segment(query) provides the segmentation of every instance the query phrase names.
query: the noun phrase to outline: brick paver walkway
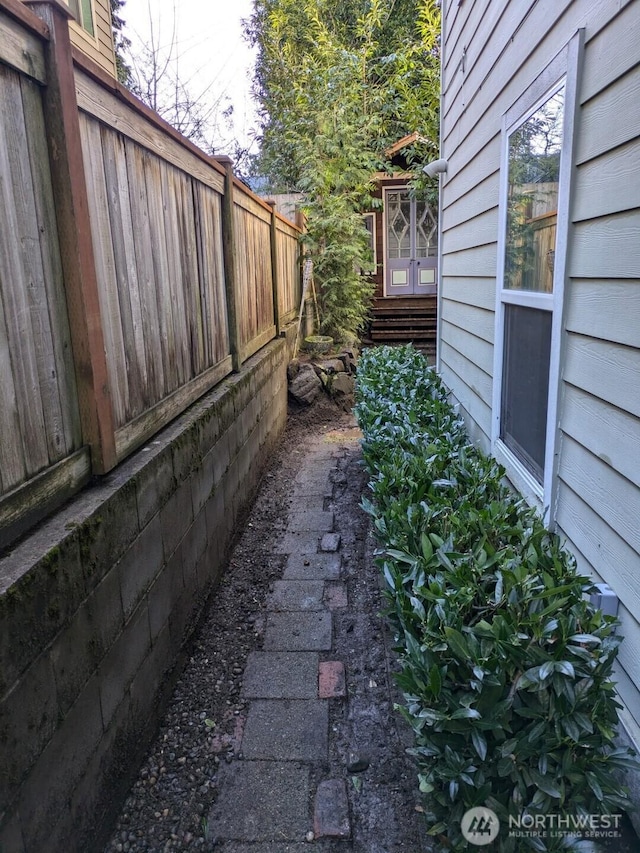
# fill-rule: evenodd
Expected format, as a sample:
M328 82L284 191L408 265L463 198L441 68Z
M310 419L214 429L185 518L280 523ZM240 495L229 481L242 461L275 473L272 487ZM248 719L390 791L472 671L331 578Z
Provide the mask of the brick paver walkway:
M319 658L332 649L332 612L348 604L346 586L341 580L340 535L334 531L335 514L323 508L333 495L332 477L340 454L332 444L317 444L293 484L292 505L285 534L274 547L288 556L282 581L276 582L269 602L263 649L250 654L244 676L243 695L250 703L242 743L243 760L232 765L209 820L210 831L219 839L235 843L222 848L229 851L241 850L270 851L297 850L296 841L308 850L308 841L320 837L349 837L351 832L345 779L325 778L313 792L309 784L312 770L328 762L329 701L345 697L344 662ZM309 796L314 798L313 828L309 819Z
M350 595L342 540L341 521L332 508L336 483L344 482L345 474L338 469L348 450L325 437L313 443L293 484L287 529L274 543L274 551L287 556L283 578L275 583L268 602L263 648L250 654L243 678L243 695L248 707L239 757L221 771L220 794L208 817L209 837L219 853L303 853L340 850L373 853L418 852L422 848L400 844L390 849L373 839L356 843L349 799L361 790L362 780L353 776L370 765L361 757L362 747L384 746L385 737L392 740L397 733L380 731L380 744L362 744L358 719L367 720L366 732L382 728L366 703L391 704L389 678L384 653L380 653L381 669L369 675L347 659L349 631L380 625L378 614L360 614L356 595ZM331 744L340 732L351 731L353 751L345 757ZM367 818L368 825L393 820L382 806L380 815ZM358 443L354 429L349 438L352 456ZM383 697L373 695L379 681ZM405 807L412 813L415 804L406 802ZM350 679L354 696L347 693ZM383 648L382 636L374 634Z

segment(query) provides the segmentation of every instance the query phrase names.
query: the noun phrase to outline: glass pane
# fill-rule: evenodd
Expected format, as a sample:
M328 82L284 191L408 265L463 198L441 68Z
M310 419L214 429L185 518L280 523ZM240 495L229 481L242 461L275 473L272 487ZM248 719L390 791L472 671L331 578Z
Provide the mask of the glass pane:
M552 312L514 305L505 305L505 324L501 424L501 439L534 475L542 484L544 470L549 379Z
M90 35L94 36L94 29L92 5L92 0L82 0L81 6L82 12L82 26Z
M375 274L376 270L375 244L374 237L374 214L363 214L363 222L368 234L368 248L369 256L368 261L361 270L361 273L370 275Z
M507 231L504 288L550 293L553 289L553 276L556 242L556 232L559 174L563 127L564 87L546 101L526 122L510 135L508 153L509 160L508 171Z
M392 277L391 284L395 286L406 286L408 283L408 274L407 270L392 270Z
M429 206L425 201L416 200L416 258L422 258L437 257L438 239L437 219Z
M411 203L408 193L404 192L390 192L386 194L387 214L387 235L388 257L392 259L411 258L411 244L410 225Z

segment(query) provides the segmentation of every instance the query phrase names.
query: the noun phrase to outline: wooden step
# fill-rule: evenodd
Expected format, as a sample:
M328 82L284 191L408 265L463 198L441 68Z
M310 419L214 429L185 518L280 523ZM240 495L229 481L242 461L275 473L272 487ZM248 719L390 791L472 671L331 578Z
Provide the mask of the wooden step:
M435 325L435 317L374 317L372 321L374 328L387 327L391 328L396 327L400 329L416 328L427 329Z
M436 336L436 330L430 330L393 329L380 330L372 328L370 334L370 338L375 341L378 340L435 340Z
M422 306L428 306L437 302L437 294L431 294L423 296L387 297L373 297L373 308L387 307L408 308L418 308Z

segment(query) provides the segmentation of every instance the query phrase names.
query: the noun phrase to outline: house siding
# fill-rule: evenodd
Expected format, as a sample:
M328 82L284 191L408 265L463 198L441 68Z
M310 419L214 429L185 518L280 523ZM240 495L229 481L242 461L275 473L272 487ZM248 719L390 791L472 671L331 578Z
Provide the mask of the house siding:
M442 273L440 302L439 369L468 418L471 434L485 450L490 448L502 117L532 84L544 87L544 70L580 27L585 29L583 65L578 84L578 106L561 348L555 516L558 531L576 557L579 570L609 584L620 598L621 633L625 638L619 657L618 690L626 708L623 718L631 736L640 744L640 407L640 187L637 168L640 157L640 3L605 0L597 4L581 0L543 0L515 3L480 0L463 5L448 1L444 11L442 151L450 166L441 180Z
M112 26L109 0L94 0L94 30L95 36L93 37L74 21L70 21L70 38L73 45L77 47L94 61L111 76L116 77L116 69Z
M72 44L95 62L112 77L117 77L116 70L113 35L109 0L93 0L94 22L94 36L92 36L73 20L69 22L70 39ZM63 1L69 6L69 0Z

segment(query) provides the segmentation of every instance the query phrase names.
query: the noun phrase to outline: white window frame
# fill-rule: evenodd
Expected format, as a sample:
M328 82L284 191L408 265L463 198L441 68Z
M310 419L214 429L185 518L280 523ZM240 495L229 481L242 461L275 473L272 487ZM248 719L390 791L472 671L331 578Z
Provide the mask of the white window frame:
M65 0L69 8L73 15L72 23L75 24L84 37L93 41L98 42L97 20L96 17L95 0L90 0L91 14L92 19L91 24L93 30L92 34L87 28L82 9L82 0L77 0L72 4L71 0ZM78 9L78 15L76 18L75 5Z
M570 41L503 116L497 273L491 443L493 455L505 468L510 481L528 502L539 509L547 526L552 527L555 520L559 436L558 419L563 321L564 287L567 269L570 219L570 206L574 157L577 91L585 30L578 30ZM560 161L555 260L553 275L553 290L551 294L505 289L504 281L507 228L507 204L509 173L509 135L526 121L563 85L565 93L563 124L563 141ZM551 311L552 319L544 474L542 484L500 438L501 425L505 323L505 305L517 305Z

